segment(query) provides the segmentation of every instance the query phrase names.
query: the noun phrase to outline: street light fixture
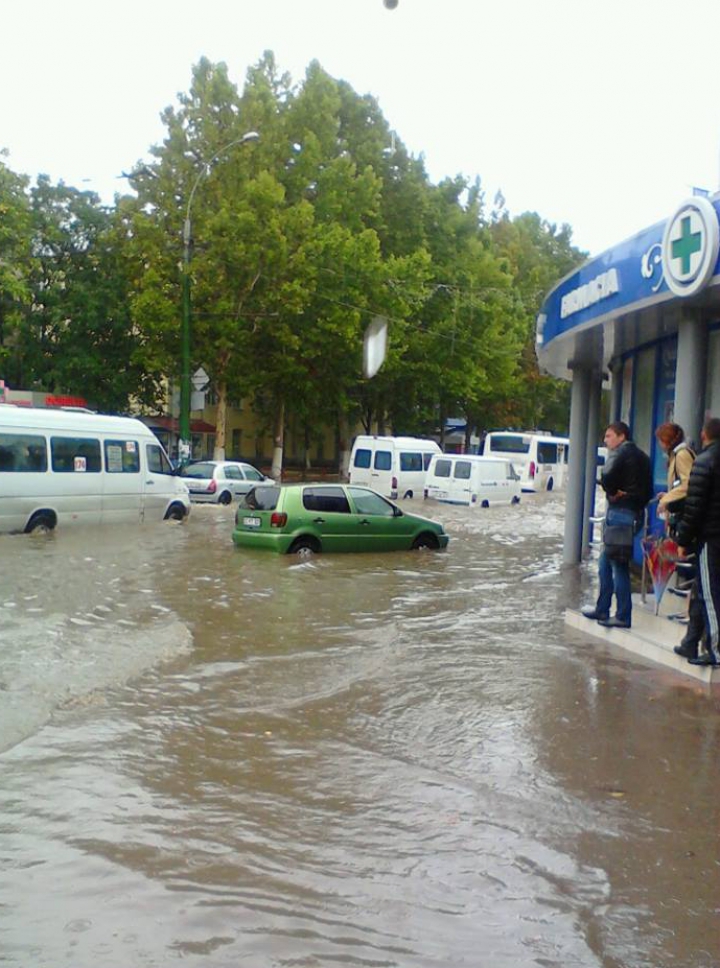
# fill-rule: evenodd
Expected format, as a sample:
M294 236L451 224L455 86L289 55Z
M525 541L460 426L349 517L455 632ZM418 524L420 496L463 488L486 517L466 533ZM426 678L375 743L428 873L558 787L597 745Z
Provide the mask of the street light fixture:
M191 395L191 376L190 372L191 360L190 348L191 324L190 266L192 251L191 209L195 193L201 180L208 172L212 164L218 157L234 147L259 140L259 133L250 131L226 145L215 153L203 166L196 178L189 195L183 229L183 268L182 291L182 358L180 392L180 411L178 455L181 466L188 462L191 455L190 411Z

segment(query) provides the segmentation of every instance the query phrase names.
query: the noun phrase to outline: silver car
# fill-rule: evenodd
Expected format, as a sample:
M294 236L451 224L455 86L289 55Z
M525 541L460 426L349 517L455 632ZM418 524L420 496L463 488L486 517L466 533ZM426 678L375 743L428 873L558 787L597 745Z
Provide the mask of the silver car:
M227 505L240 495L245 494L258 483L275 483L250 464L236 461L214 461L206 460L188 464L182 471L180 476L188 488L191 500L197 502L217 503Z

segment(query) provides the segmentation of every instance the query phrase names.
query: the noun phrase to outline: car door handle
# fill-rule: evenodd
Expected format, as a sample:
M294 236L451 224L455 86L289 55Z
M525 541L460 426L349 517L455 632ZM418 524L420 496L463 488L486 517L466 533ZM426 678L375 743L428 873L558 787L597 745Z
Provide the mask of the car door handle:
M313 523L318 524L323 524L325 523L325 519L321 517L320 517L313 519Z
M360 526L361 525L365 525L366 526L370 525L370 521L366 518L359 521Z
M154 485L154 480L147 480L146 483L148 485Z

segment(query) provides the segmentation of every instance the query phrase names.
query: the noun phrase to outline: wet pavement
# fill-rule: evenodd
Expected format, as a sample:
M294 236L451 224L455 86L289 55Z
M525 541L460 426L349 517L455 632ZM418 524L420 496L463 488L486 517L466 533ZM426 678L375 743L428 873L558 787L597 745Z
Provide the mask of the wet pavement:
M414 501L413 508L443 521L452 538L448 552L316 557L308 561L237 551L231 545L232 508L195 507L189 524L139 529L79 529L44 538L0 537L0 862L0 964L21 968L148 968L152 966L396 966L704 968L720 965L720 698L713 692L564 629L563 609L591 597L593 568L561 570L563 498L551 494L525 497L519 508L467 509Z

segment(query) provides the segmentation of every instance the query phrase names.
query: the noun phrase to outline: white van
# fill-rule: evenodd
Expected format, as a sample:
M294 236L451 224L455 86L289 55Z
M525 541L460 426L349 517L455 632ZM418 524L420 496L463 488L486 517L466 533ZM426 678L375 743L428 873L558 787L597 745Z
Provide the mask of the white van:
M516 504L520 501L521 491L520 477L515 471L512 463L507 459L470 455L441 454L433 457L428 468L424 493L425 497L447 503L486 507L498 504Z
M183 520L189 512L190 502L187 487L174 473L166 454L158 440L145 424L135 419L64 410L26 408L0 404L0 533L50 531L59 525L134 522L167 519Z
M516 470L520 475L523 491L534 492L564 487L567 467L569 442L568 438L532 432L495 431L486 434L483 450L484 456L498 456L511 460Z
M432 456L441 452L439 445L431 439L407 437L359 435L353 445L350 460L349 484L369 487L392 499L420 496L423 492L426 472Z

